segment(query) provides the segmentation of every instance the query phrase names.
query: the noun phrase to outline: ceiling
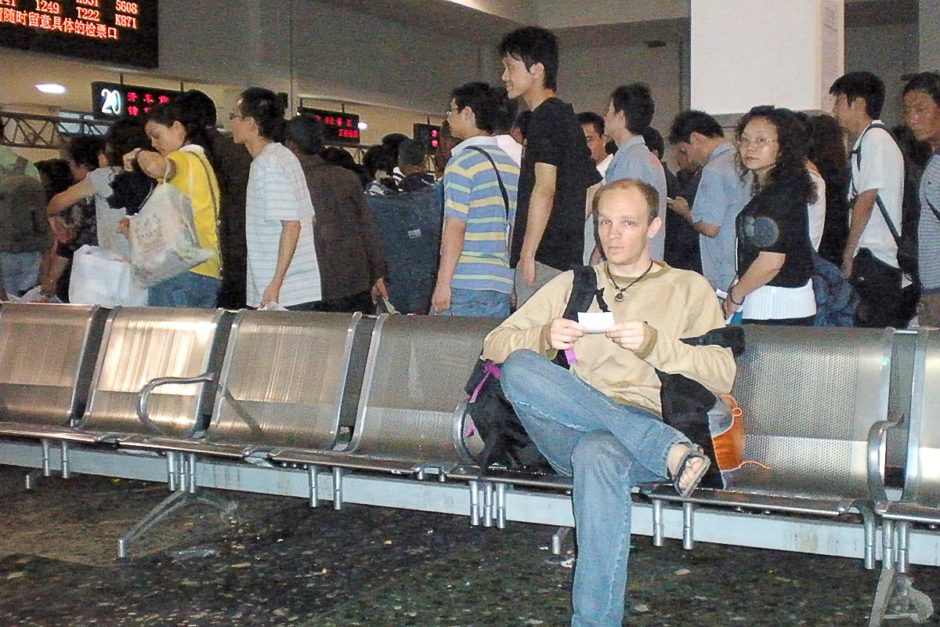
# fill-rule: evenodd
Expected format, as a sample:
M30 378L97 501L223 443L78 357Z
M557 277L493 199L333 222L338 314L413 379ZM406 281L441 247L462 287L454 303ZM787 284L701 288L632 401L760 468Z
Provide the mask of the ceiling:
M503 34L525 24L519 21L467 6L455 0L329 0L332 6L344 6L356 11L432 32L436 32L443 36L475 41L496 46ZM663 19L631 20L629 9L623 9L624 22L553 28L563 46L583 47L632 44L656 40L674 42L685 38L688 28L688 18L676 18L664 11ZM918 16L918 0L846 0L845 21L847 27L917 22ZM526 0L523 4L529 6L524 15L538 14L538 0ZM627 0L620 0L625 7ZM594 0L599 5L603 0Z

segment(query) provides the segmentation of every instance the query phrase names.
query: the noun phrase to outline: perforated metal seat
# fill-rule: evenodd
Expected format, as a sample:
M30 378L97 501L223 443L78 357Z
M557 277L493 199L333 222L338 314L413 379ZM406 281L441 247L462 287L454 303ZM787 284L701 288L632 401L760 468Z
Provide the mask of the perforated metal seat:
M108 315L92 380L88 407L77 426L70 428L45 427L37 431L37 436L47 440L87 444L112 443L129 434L143 434L157 431L173 435L183 435L204 427L207 401L214 389L213 385L231 316L221 310L145 308L116 308ZM163 377L190 378L193 385L178 380L174 384L157 387ZM149 402L140 403L141 389L150 385Z
M241 311L232 327L213 411L213 416L204 438L196 439L138 436L122 439L120 444L124 447L184 452L217 457L240 458L278 447L297 447L329 451L335 445L342 420L344 391L348 378L358 388L361 372L357 376L350 365L356 331L363 315L358 314Z
M870 426L887 416L894 330L802 328L749 326L746 331L747 349L739 361L733 393L743 410L746 433L745 466L734 474L733 485L726 490L700 489L684 500L669 486L658 486L644 491L655 503L654 515L661 515L662 501L677 501L710 506L735 507L835 517L853 508L863 514L866 539L866 567L874 567L874 522L867 474L867 445Z
M270 458L276 462L307 464L395 473L412 473L430 469L448 470L461 463L471 463L459 445L462 404L467 399L463 388L479 355L484 337L499 321L494 319L394 316L383 315L376 322L366 368L365 382L359 404L356 425L348 450L340 452L322 452L290 448L275 451Z
M90 382L108 311L92 306L72 305L8 304L0 308L0 435L16 437L39 437L46 431L60 430L81 417L85 409Z

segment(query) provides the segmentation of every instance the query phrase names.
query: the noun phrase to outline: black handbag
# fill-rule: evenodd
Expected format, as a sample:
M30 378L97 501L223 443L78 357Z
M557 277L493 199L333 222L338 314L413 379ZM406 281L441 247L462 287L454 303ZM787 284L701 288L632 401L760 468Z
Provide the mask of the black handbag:
M900 291L901 287L902 273L899 268L895 268L875 257L871 250L864 248L860 248L855 256L852 275L850 281L861 294L880 293L882 296Z

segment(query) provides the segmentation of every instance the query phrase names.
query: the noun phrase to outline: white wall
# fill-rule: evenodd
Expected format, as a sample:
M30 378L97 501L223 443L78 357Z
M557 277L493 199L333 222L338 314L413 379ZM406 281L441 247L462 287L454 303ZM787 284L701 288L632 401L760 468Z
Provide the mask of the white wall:
M902 75L909 72L915 72L918 68L918 24L895 24L889 25L858 27L846 29L846 52L845 71L871 71L884 81L886 88L886 97L882 118L889 126L902 123L901 91L903 87Z
M815 110L824 108L823 75L829 84L842 73L843 6L841 0L790 0L784 3L756 2L752 0L693 0L691 20L691 106L715 114L737 114L745 112L756 104L772 104L799 110Z

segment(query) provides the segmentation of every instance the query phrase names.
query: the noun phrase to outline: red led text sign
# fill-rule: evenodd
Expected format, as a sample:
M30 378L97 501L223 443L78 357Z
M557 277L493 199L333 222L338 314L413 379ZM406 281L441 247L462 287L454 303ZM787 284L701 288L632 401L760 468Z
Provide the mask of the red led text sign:
M0 45L35 51L83 58L92 60L147 67L158 67L158 0L0 0Z

